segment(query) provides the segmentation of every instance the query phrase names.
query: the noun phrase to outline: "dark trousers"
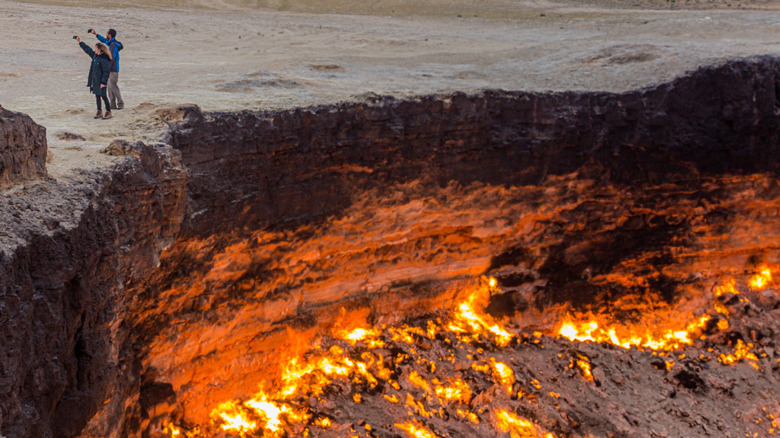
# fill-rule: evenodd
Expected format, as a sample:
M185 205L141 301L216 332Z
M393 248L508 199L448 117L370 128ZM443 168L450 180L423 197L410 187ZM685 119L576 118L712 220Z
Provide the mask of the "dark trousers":
M101 98L104 103L105 103L107 113L108 112L110 112L110 108L108 98L104 95L102 96L96 95L96 98L97 110L100 111L102 110L101 105Z

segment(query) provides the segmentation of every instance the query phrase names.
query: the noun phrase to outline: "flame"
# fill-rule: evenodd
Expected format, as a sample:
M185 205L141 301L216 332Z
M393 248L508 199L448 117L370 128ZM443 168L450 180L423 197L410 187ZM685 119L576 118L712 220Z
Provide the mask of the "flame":
M411 394L407 393L406 398L406 405L419 415L426 418L430 418L434 416L435 412L427 410L425 406L421 401L416 401Z
M634 326L623 324L611 324L607 322L601 322L592 314L580 316L580 320L576 321L568 314L561 323L557 332L560 336L573 341L584 342L609 343L627 349L634 347L668 351L678 349L685 345L691 345L713 318L710 314L702 314L684 326L680 319L675 320L670 317L668 321L663 323L666 327L658 326L640 329L638 324ZM716 296L727 291L731 291L731 283L727 283L722 287L716 287L715 292ZM719 319L716 324L717 328L722 331L729 327L726 320ZM716 302L712 313L728 314L726 310Z
M472 396L472 391L468 384L460 379L452 379L448 385L444 386L436 385L435 392L436 396L444 400L466 404L468 404Z
M476 414L472 412L459 409L458 408L457 413L458 415L470 421L475 424L479 424L479 419Z
M436 377L437 363L417 355L420 349L430 349L430 342L441 337L454 348L456 342L470 347L466 356L472 361L467 367L484 374L512 394L517 382L514 369L506 363L484 355L487 343L492 348L505 347L519 338L508 331L485 312L489 294L498 283L491 277L470 293L465 301L460 302L447 320L427 321L423 327L404 325L392 327L352 327L347 330L336 330L328 342L332 346L314 348L304 355L292 358L282 367L278 381L269 383L253 397L243 402L231 401L220 404L212 413L216 425L224 431L243 437L252 436L274 437L317 434L309 429L334 427L331 419L310 411L301 400L322 396L327 387L339 379L348 380L362 388L385 388L381 400L397 405L403 399L410 418L400 420L394 426L412 437L437 437L423 422L428 418L442 415L442 408L457 405L457 415L462 419L478 425L485 409L472 412L468 409L474 395L471 386L458 376ZM603 342L626 348L671 351L692 344L706 332L729 329L728 310L720 300L712 300L712 308L698 316L658 312L653 322L615 323L603 315L569 313L552 332L572 342ZM512 437L555 437L530 421L503 409L493 410L494 426ZM746 360L757 368L758 357L751 351L753 345L737 341L732 354L722 353L717 360L726 365ZM574 354L568 368L577 367L585 380L593 381L592 366L588 356ZM739 295L735 281L729 279L713 289L715 298L727 293ZM762 270L756 276L765 287L771 280L771 272ZM406 347L389 355L386 345L392 341ZM535 330L530 342L540 345L545 334ZM350 395L355 403L364 403L364 395L355 391ZM404 368L409 362L425 367L425 372ZM542 388L538 380L532 379L528 384L538 391ZM438 359L454 363L457 359L451 350L449 356ZM171 437L182 433L170 429ZM551 396L558 398L560 393L550 391ZM297 424L306 429L293 429ZM665 360L668 368L674 363ZM518 398L527 394L519 391Z
M601 343L606 342L627 349L634 347L640 347L652 350L673 350L678 349L683 345L689 345L693 343L691 336L700 332L710 319L711 315L703 315L684 327L665 329L658 333L653 333L648 330L640 334L636 328L623 326L615 326L603 328L599 322L592 317L586 320L577 322L573 321L571 315L567 315L557 331L559 335L572 341Z
M347 341L354 346L360 341L365 342L369 348L380 348L384 346L384 342L378 338L381 333L379 329L356 328L351 331L342 331L336 334L336 337L343 339Z
M599 318L591 314L584 314L575 318L568 314L557 329L558 335L571 341L600 343L604 342L628 349L633 347L641 349L672 351L693 343L693 340L701 336L704 330L715 317L714 327L721 332L729 328L729 320L716 315L729 316L729 311L720 301L713 301L711 310L695 318L683 325L684 317L673 318L670 314L664 326L650 328L620 324L611 323L604 318ZM764 290L772 280L771 270L763 265L758 272L749 279L748 286L754 290ZM725 294L740 295L735 279L729 279L714 287L714 297L720 297ZM723 355L722 363L732 363L742 358L750 358L744 351L744 347L738 344L734 355ZM749 300L746 298L741 298L741 303Z
M550 433L543 435L541 431L531 422L505 410L498 409L495 413L499 429L505 432L509 432L512 438L538 438L550 436L555 436Z
M415 336L422 337L428 336L428 332L423 331L420 327L414 327L406 325L403 325L399 327L391 327L389 330L392 335L391 339L394 341L399 341L399 340L408 344L415 344Z
M742 359L746 359L752 361L757 362L758 358L755 353L754 353L749 350L755 346L751 343L744 344L742 340L738 340L735 346L735 350L733 354L728 354L722 353L718 358L719 361L724 364L732 364L741 361ZM754 367L758 366L754 364Z
M578 355L578 359L576 360L576 364L579 368L583 377L587 380L592 382L594 379L591 370L591 364L588 357L582 355Z
M759 272L752 277L751 278L748 283L751 289L760 291L765 289L772 280L771 270L767 266L762 266Z
M505 386L508 392L511 393L512 391L512 386L515 382L514 372L511 367L502 362L498 362L491 358L490 359L490 364L494 374L495 379L500 383Z
M417 422L410 422L406 423L396 423L394 426L408 433L410 437L417 438L438 438L438 436L432 432L428 430L422 425Z
M182 436L181 434L182 432L180 428L172 424L166 424L164 428L163 429L163 433L167 434L171 434L170 435L171 438L178 438Z
M386 337L414 346L422 339L435 339L437 332L446 331L467 338L477 339L481 336L492 340L499 346L506 346L514 337L480 310L486 303L490 288L495 287L496 281L487 280L462 303L447 323L428 321L425 328L406 325L386 328L360 327L335 332L334 337L354 346L360 343L369 349L357 360L336 344L325 350L310 352L308 357L292 357L281 370L280 384L277 391L260 391L252 398L243 402L225 402L212 411L212 416L223 430L244 437L263 429L263 436L279 436L286 425L308 421L312 414L302 409L296 410L291 400L303 394L317 398L333 380L348 378L375 388L382 380L396 390L400 390L398 383L391 379L393 372L384 365L385 359L382 355L371 351L384 347ZM458 378L448 378L446 383L434 378L431 383L415 370L405 375L409 382L442 403L469 403L474 394L468 384ZM507 364L492 360L484 365L484 371L510 390L515 380L513 371ZM425 407L425 403L407 394L405 403L422 417L430 417L437 413ZM413 436L429 436L427 431L421 424L406 422L397 425ZM400 353L391 359L399 364L411 359L410 355L416 355L415 347L404 353ZM462 410L464 418L475 423L480 422L476 414ZM384 399L391 403L398 403L397 394L384 394ZM431 361L425 361L428 371L434 373L437 365ZM357 404L362 401L361 393L354 393L353 399ZM325 420L317 420L314 425L326 426Z
M411 371L408 377L409 381L414 385L424 390L430 394L431 390L430 386L427 381L423 378L415 371Z
M172 423L165 421L162 430L162 434L170 438L191 438L202 437L201 432L199 427L193 427L186 430Z
M735 280L729 279L722 284L715 287L715 297L719 297L726 293L730 293L736 295L740 294L739 293L735 286Z
M217 414L223 422L221 428L225 431L242 435L253 431L257 429L257 424L247 419L244 410L235 402L229 401L220 404L216 410Z
M281 425L279 417L283 411L283 407L278 406L275 404L268 401L266 394L261 394L260 398L255 398L243 403L248 407L267 419L265 428L272 431L278 431Z
M499 346L506 347L512 340L514 336L505 330L497 324L487 315L480 315L474 310L478 305L479 302L485 302L489 296L489 290L479 290L469 296L466 302L459 304L457 313L453 317L453 321L448 328L457 333L464 333L468 332L477 337L490 333L495 337L495 341Z

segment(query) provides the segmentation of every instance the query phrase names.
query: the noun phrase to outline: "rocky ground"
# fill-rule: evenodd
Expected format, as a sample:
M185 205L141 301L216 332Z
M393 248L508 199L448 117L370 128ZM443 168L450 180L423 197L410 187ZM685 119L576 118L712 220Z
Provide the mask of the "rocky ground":
M575 1L498 1L432 0L423 4L404 0L367 2L343 0L288 2L283 1L161 2L102 1L99 8L86 1L19 2L0 0L0 106L28 114L47 128L50 152L49 172L55 178L75 169L102 166L113 160L97 152L115 138L150 140L166 125L155 113L170 104L194 103L206 110L219 110L283 108L362 99L374 94L401 96L492 88L512 90L589 90L624 91L666 81L698 66L718 63L727 58L780 53L780 1L631 1L603 0L591 4ZM89 61L71 38L76 33L89 42L96 41L85 32L93 26L103 33L111 26L119 30L119 39L128 47L121 54L120 83L127 109L115 112L114 120L93 120L94 100L84 85Z
M769 309L763 308L761 317L748 317L751 323L696 341L695 345L674 352L626 350L605 344L571 342L532 331L502 339L466 325L458 321L458 311L444 324L428 321L412 326L392 327L372 333L359 340L326 340L320 348L299 359L299 363L318 363L324 356L335 369L320 366L287 385L296 390L281 403L312 416L303 423L281 416L287 436L356 437L509 437L515 438L586 437L769 437L777 434L777 362L763 352L730 365L716 342L736 335L748 325L756 326L763 317L765 330L775 324ZM742 318L758 309L747 300L728 296L729 308ZM266 424L266 413L258 415L244 408L243 417L260 425ZM219 436L244 436L238 428ZM369 372L364 372L353 363L364 363ZM349 370L340 376L337 367ZM761 342L774 343L768 337Z

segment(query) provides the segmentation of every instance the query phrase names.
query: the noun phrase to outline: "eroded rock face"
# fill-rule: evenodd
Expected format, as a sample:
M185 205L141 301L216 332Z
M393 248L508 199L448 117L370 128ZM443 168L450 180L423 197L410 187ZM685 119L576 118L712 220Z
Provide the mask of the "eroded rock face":
M192 212L185 228L188 235L215 233L263 224L304 223L341 212L351 204L354 192L419 179L444 186L450 182L510 185L537 184L552 176L585 170L601 178L623 183L658 183L692 174L777 172L778 124L780 120L780 75L776 58L758 58L701 70L662 86L618 95L603 93L562 93L548 94L492 91L477 95L427 96L406 102L389 98L366 104L347 104L286 111L201 114L193 107L184 112L185 121L172 132L170 143L182 152L183 160L194 176L190 184Z
M37 179L46 175L46 161L47 151L46 132L45 128L37 124L27 115L10 111L0 107L0 187L7 186L21 181Z
M183 213L187 175L180 165L178 154L168 148L153 148L138 144L140 159L123 161L110 170L84 172L75 179L33 184L7 192L0 215L3 226L0 269L0 434L9 437L67 437L79 435L99 410L104 413L105 424L93 424L94 436L110 436L121 429L125 400L131 396L130 386L135 379L132 352L125 344L128 335L126 307L131 297L125 297L124 284L150 271L157 263L159 253L176 235Z

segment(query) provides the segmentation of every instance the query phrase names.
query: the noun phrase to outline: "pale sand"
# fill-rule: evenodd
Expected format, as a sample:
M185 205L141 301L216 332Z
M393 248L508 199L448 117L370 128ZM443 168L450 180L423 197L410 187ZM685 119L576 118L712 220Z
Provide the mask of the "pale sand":
M57 179L76 169L110 164L114 159L98 152L114 138L153 141L164 124L153 125L151 116L160 108L180 104L196 104L205 110L229 110L286 108L364 99L370 93L400 97L457 91L474 92L488 88L537 91L582 90L621 92L671 80L689 70L734 58L765 54L780 56L780 10L778 1L740 2L687 1L689 9L677 10L684 2L599 0L596 4L511 0L351 1L347 0L255 1L103 1L100 8L81 0L28 3L0 0L0 106L28 114L47 128L51 159L48 172ZM128 47L121 54L120 84L127 109L115 112L112 120L94 120L94 99L85 86L90 60L70 37L76 33L91 45L97 41L85 31L94 26L103 35L110 26L119 30L118 39ZM62 132L78 133L87 140L61 140ZM618 8L638 4L643 8Z

